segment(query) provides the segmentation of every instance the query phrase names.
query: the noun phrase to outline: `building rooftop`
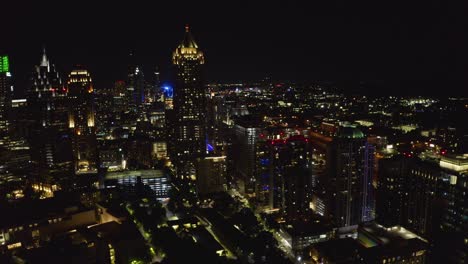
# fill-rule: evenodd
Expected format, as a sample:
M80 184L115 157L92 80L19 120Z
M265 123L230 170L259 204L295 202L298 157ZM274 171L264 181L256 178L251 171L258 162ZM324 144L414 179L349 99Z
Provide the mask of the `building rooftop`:
M165 170L159 170L151 169L149 170L136 170L128 171L110 172L105 175L105 179L108 180L123 178L129 177L133 177L150 178L155 178L164 177L168 175L163 171Z
M331 263L353 263L357 254L358 245L354 239L349 237L342 239L335 239L327 241L314 244L310 247L312 255L312 258L314 258L314 255L318 255L327 259Z
M31 223L40 223L56 216L61 216L81 212L89 209L83 206L80 202L67 199L60 199L56 197L46 199L27 201L23 201L2 207L1 211L2 215L8 217L0 217L0 228L6 228Z
M468 171L468 154L457 155L453 155L447 154L449 155L442 156L439 164L441 168L447 169L458 172Z
M367 248L372 247L379 245L386 245L394 243L399 243L405 240L408 240L416 238L425 241L424 239L411 232L403 227L399 226L395 226L387 228L375 223L372 224L364 225L359 228L359 232L358 239L361 245Z
M360 254L366 259L370 261L375 261L385 257L396 256L405 256L410 257L424 255L428 245L426 241L420 237L402 227L398 226L387 228L384 227L375 223L361 225L358 230L358 239L357 241L360 245Z
M316 218L305 221L295 221L285 226L284 230L288 232L289 235L294 236L314 235L321 234L332 231L335 228L329 222L324 219L318 217Z
M340 126L338 133L338 137L343 138L364 138L364 136L363 132L359 129L353 126L342 126L341 128Z

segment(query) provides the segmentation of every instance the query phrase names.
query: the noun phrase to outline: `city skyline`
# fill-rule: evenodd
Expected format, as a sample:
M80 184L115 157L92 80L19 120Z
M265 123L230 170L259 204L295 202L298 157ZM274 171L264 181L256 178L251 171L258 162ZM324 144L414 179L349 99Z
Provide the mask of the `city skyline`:
M377 263L460 264L468 262L468 122L468 93L465 97L468 66L463 59L466 53L457 11L433 1L424 5L390 6L379 4L313 2L308 5L289 1L217 3L96 3L81 1L69 3L0 4L10 26L0 34L0 215L0 263L166 264L196 262L224 264L364 264ZM454 15L446 18L434 16L446 12Z
M211 82L234 82L257 81L267 77L280 81L311 82L329 82L338 86L345 92L404 95L467 95L464 87L468 84L465 45L468 39L457 20L463 17L453 8L446 8L438 2L421 6L410 4L404 7L394 6L335 3L323 4L310 4L273 2L267 5L263 3L232 3L227 6L202 4L193 6L182 3L180 8L173 4L146 4L126 6L121 4L90 4L85 2L71 10L57 3L33 3L22 6L8 2L5 7L12 10L5 15L5 19L12 22L5 30L12 38L0 46L11 58L17 92L21 94L27 85L31 67L41 55L41 50L44 44L60 72L69 72L75 64L82 64L89 68L95 77L97 88L109 88L114 81L124 79L128 53L133 50L146 75L156 66L160 66L164 75L169 75L170 48L181 39L175 32L186 24L190 24L210 59L206 67L207 80ZM26 23L25 17L39 22L37 27L31 27ZM79 29L76 36L70 32L74 29ZM412 11L422 15L414 18ZM81 19L79 14L85 14L87 19Z

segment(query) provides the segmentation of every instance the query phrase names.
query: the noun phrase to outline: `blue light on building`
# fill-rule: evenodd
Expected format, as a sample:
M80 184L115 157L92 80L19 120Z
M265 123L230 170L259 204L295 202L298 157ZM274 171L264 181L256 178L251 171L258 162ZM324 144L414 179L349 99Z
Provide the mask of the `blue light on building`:
M207 151L209 152L213 152L214 150L213 146L212 145L207 143L206 145L207 147Z
M165 97L167 97L172 98L173 96L173 87L167 84L166 84L162 86L162 90L163 92Z

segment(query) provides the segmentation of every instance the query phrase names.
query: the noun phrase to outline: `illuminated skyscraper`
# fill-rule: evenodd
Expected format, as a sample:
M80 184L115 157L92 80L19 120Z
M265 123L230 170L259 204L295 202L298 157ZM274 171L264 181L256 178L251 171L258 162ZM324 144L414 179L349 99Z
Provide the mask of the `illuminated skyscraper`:
M374 205L375 205L374 192L372 184L372 176L374 169L374 154L375 148L367 142L365 135L358 129L354 126L350 125L342 126L338 131L338 135L326 144L326 162L327 172L320 177L319 182L319 186L315 194L312 205L312 209L316 212L322 215L330 216L341 230L345 233L349 231L355 230L359 223L373 220L375 212Z
M9 70L9 60L8 56L4 56L0 55L0 138L6 136L8 132L8 113L11 106L11 100L13 89L11 78L11 74Z
M153 101L157 101L162 98L161 83L161 79L159 66L158 68L157 66L154 72L154 84L153 97Z
M359 129L351 126L345 126L340 128L339 134L335 141L334 149L335 155L330 167L331 185L333 189L333 204L332 209L335 220L339 227L344 227L353 226L365 221L369 221L373 219L373 193L371 184L373 168L373 159L374 147L368 144L364 135Z
M51 63L44 47L40 63L34 67L31 78L31 85L27 95L28 107L31 116L34 121L33 133L31 139L32 155L33 161L43 169L48 169L57 166L66 166L70 167L71 161L70 145L67 128L68 114L66 97L67 91L59 73L57 71L54 64Z
M127 94L130 106L136 110L136 107L144 103L145 101L145 86L144 75L140 68L136 63L136 59L132 50L129 55L129 60L127 76Z
M54 64L50 63L44 47L40 63L34 67L31 78L31 86L28 92L28 103L30 107L33 119L37 121L36 129L43 131L46 129L54 127L61 131L66 130L66 109L64 99L67 93L64 83L63 83L60 75L57 71Z
M135 69L134 78L134 84L133 99L136 106L140 106L141 104L145 103L145 95L146 97L145 90L145 84L144 75L140 67L137 66Z
M177 169L177 176L183 179L190 178L195 181L195 160L206 153L206 135L205 120L206 116L205 97L205 90L202 77L202 67L204 63L204 57L203 53L193 39L188 26L186 26L186 32L183 40L173 53L173 62L175 69L175 78L174 97L173 101L174 107L174 114L173 118L174 126L174 134L173 143L175 147L173 148L172 159Z
M269 182L261 187L269 191L269 208L278 208L290 220L304 219L311 216L310 203L312 199L312 148L308 139L301 136L292 136L284 140L281 139L268 141L268 147L269 157L261 162L270 164Z
M75 164L75 172L80 173L91 173L96 172L97 168L96 132L95 123L95 112L93 102L93 95L94 91L91 77L89 72L81 67L78 67L69 74L68 85L69 97L69 127L72 131L73 143L73 148Z

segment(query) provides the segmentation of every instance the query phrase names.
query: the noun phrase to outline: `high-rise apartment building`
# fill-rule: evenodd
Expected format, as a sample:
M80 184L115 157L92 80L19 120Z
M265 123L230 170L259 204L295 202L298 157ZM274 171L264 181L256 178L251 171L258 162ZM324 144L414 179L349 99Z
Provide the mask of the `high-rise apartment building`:
M211 156L199 159L196 164L197 180L197 189L199 194L202 195L225 191L227 189L226 180L226 156Z
M373 220L375 212L374 191L372 184L372 176L374 169L374 147L368 143L362 131L351 125L347 125L339 128L337 135L325 143L326 152L326 173L322 175L318 178L319 184L315 193L312 206L317 213L329 216L334 220L335 224L345 232L355 230L360 223Z
M272 140L267 143L268 146L269 158L263 162L269 163L269 184L261 187L263 189L269 189L269 203L271 208L278 208L289 220L296 220L308 218L311 214L310 203L312 199L312 147L308 139L301 136L292 136L286 139L282 139Z

